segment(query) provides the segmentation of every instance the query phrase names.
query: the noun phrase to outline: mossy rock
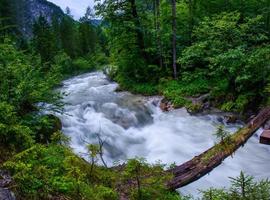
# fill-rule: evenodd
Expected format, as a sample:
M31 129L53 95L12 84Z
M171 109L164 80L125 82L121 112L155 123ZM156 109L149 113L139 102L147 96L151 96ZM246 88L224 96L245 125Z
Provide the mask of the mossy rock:
M194 114L194 113L198 113L202 111L203 107L203 104L199 103L192 103L188 105L187 108L188 112Z

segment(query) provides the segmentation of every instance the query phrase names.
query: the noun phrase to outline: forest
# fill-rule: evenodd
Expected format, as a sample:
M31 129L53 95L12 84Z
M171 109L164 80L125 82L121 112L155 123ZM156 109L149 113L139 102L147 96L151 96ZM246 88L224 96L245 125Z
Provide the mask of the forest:
M203 95L207 96L208 107L214 107L226 112L238 113L244 121L263 108L270 105L270 0L129 0L95 0L96 4L95 9L85 8L85 15L76 21L68 7L62 17L55 16L50 20L41 15L33 23L31 37L25 36L19 28L13 1L0 0L0 200L4 190L10 191L19 200L39 199L66 200L70 199L109 200L119 199L156 200L181 200L196 199L191 196L185 196L166 187L173 174L165 173L163 169L172 167L161 163L151 164L142 158L130 159L123 165L110 168L98 164L98 160L102 159L102 144L87 144L89 162L74 153L69 146L70 138L61 132L61 121L53 115L45 115L41 112L43 104L50 104L55 112L61 113L64 105L63 96L57 89L62 81L76 75L97 70L108 71L108 76L120 85L119 91L126 91L147 96L160 95L173 104L174 108L186 107L191 113L201 112L205 108L205 104L190 100ZM242 172L238 177L228 177L231 182L230 188L210 188L205 191L200 191L202 200L270 200L270 181L266 178L260 181ZM12 180L5 184L5 178L10 176ZM100 19L98 24L92 23L94 19ZM224 130L220 130L220 135L224 134Z

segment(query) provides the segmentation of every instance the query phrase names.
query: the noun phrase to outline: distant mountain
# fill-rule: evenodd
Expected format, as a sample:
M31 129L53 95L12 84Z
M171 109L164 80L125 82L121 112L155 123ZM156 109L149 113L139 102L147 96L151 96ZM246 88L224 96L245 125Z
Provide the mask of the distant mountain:
M16 20L19 31L26 37L31 37L32 35L32 27L36 19L37 20L41 14L43 16L48 20L46 21L51 22L53 17L61 18L65 15L61 8L52 3L45 0L11 0L13 5L13 8L15 12Z

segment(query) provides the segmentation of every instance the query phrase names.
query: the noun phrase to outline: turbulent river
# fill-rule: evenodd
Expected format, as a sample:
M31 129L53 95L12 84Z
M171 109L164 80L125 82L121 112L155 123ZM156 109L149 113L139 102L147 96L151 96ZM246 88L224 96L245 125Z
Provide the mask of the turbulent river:
M180 164L190 159L204 151L215 144L215 138L213 134L219 124L223 123L223 115L212 115L192 116L184 109L177 109L170 112L162 112L158 106L160 99L159 97L153 97L149 98L131 94L127 92L116 92L117 84L108 80L102 72L95 72L78 76L64 81L61 90L65 95L64 99L65 105L63 114L59 116L63 124L63 132L71 138L71 146L78 155L85 156L86 150L85 143L98 143L98 138L104 141L104 159L108 166L136 157L143 157L149 162L153 163L157 161L167 164L175 163ZM229 184L229 176L234 177L239 175L241 170L253 176L257 179L270 178L270 147L258 143L259 130L247 143L244 147L240 149L231 157L225 160L222 165L213 170L210 174L205 176L199 180L184 187L178 190L184 194L189 194L198 195L198 189L205 189L211 187L227 187ZM226 129L231 132L236 131L242 124L229 125L225 124Z

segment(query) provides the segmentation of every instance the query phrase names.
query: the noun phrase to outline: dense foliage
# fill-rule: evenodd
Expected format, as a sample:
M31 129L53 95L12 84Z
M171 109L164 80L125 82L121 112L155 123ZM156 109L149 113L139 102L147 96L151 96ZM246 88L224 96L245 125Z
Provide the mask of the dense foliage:
M21 41L25 39L18 31L12 21L12 9L3 7L9 3L4 1L1 13L1 22L0 34L1 38L0 45L0 144L0 170L8 170L11 174L14 181L11 186L18 199L85 199L109 200L118 199L121 194L119 190L123 185L123 193L129 195L131 199L180 199L179 194L166 191L165 182L171 177L163 174L163 166L159 164L155 165L149 165L143 161L131 160L127 162L127 167L118 171L99 166L95 162L91 164L76 156L67 146L68 139L59 131L61 124L57 118L51 115L41 115L40 110L42 103L50 103L57 112L61 110L61 96L54 89L60 82L64 78L75 73L93 70L95 65L103 65L107 62L101 50L106 50L104 37L101 28L91 25L91 10L87 9L86 15L77 22L72 19L68 11L63 19L55 18L50 24L43 15L39 17L33 26L33 36L22 46ZM96 161L98 156L96 150L101 148L91 145L96 148L89 148L89 161L91 157ZM136 180L140 180L140 184L127 184L134 179L136 174Z
M265 91L269 82L269 67L270 59L269 55L270 13L270 3L266 0L255 1L217 0L219 1L183 0L177 1L175 5L165 0L134 1L130 0L119 1L113 0L105 0L96 7L99 13L108 24L106 31L109 42L111 62L118 68L114 78L120 83L122 87L135 92L152 94L159 92L172 101L177 106L189 105L185 97L207 93L211 94L210 98L214 106L217 106L224 110L241 112L250 109L255 109L268 100ZM175 61L174 54L176 48L177 66L177 79L172 81ZM172 41L176 34L176 44ZM173 12L176 5L176 14Z
M10 187L15 192L17 199L72 199L111 200L123 198L146 200L175 200L192 199L167 190L166 185L172 175L164 172L164 164L149 164L143 159L128 160L126 164L112 169L97 164L102 147L89 144L89 162L75 155L68 146L68 139L60 132L61 122L54 116L40 114L40 107L42 103L50 104L57 111L61 110L61 96L55 89L67 76L92 70L99 66L110 63L110 75L118 81L122 87L137 93L148 94L162 94L173 102L175 106L187 106L192 109L196 109L188 97L208 93L213 104L227 111L241 112L268 103L270 79L270 3L266 0L238 0L181 0L170 3L166 0L104 0L97 5L97 14L103 17L102 25L93 25L93 11L87 7L86 14L78 21L73 20L69 8L63 17L53 17L51 21L47 21L46 16L40 16L33 25L33 38L24 38L17 27L14 10L11 1L0 0L0 170L4 169L9 170L14 180ZM268 180L256 183L252 178L241 173L240 177L232 179L232 186L228 189L211 189L202 192L203 199L208 200L238 199L243 200L259 199L266 200L270 199L270 184ZM215 135L226 143L227 134L221 126Z

